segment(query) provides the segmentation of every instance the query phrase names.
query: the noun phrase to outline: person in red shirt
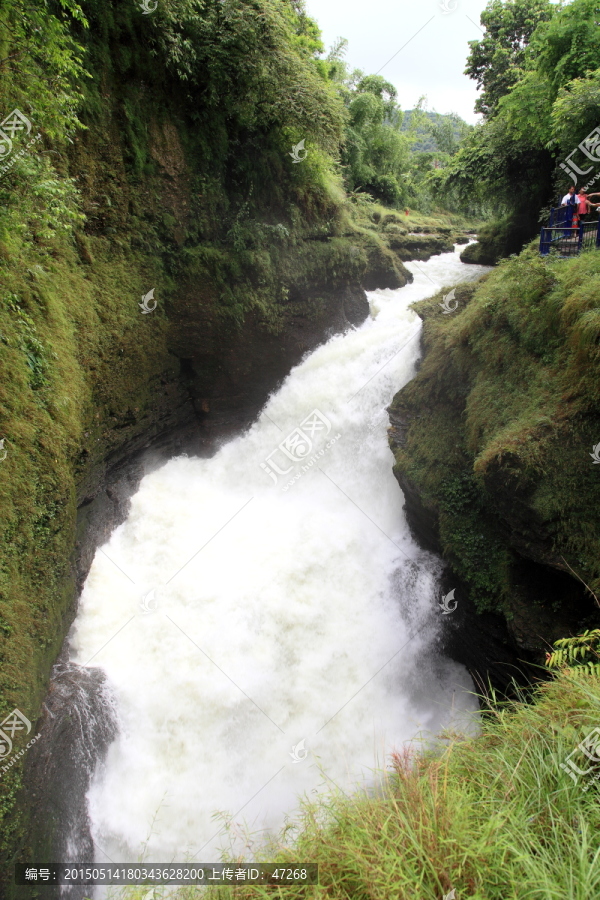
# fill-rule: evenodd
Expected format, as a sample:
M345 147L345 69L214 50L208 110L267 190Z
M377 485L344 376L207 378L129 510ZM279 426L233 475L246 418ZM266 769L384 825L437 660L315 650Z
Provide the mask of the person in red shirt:
M578 193L578 201L577 212L579 221L584 222L588 220L590 212L591 205L585 190L581 189Z

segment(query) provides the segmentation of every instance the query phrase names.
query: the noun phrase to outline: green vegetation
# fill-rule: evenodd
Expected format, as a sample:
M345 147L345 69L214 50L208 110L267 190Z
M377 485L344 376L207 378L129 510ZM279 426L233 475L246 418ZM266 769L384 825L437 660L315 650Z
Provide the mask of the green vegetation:
M401 126L402 131L409 132L412 138L411 150L415 153L432 153L438 158L444 154L453 155L458 149L461 142L473 128L469 125L456 114L441 114L434 111L419 109L404 111Z
M529 42L533 33L538 25L549 20L556 9L546 0L490 0L479 21L486 27L483 39L470 42L471 51L465 73L475 80L482 92L475 103L475 111L481 113L488 119L496 113L501 100L523 76L527 67Z
M600 586L600 546L594 522L600 499L598 477L590 456L600 434L599 400L598 297L600 289L600 253L592 251L572 260L541 260L533 245L518 257L506 260L479 284L456 287L457 312L446 316L440 308L441 294L413 306L424 321L425 357L416 378L394 397L391 413L409 425L406 437L395 445L395 471L401 481L417 489L421 503L439 523L439 540L454 571L465 580L479 609L502 609L510 619L521 579L515 575L521 557L576 575L597 594Z
M371 200L370 196L362 192L355 192L350 195L350 202L355 211L355 227L362 236L376 239L378 247L384 246L393 258L403 261L414 259L427 260L431 255L452 251L455 243L467 243L468 239L467 232L475 232L476 221L459 214L437 209L426 215L415 210L405 211L393 210Z
M493 203L494 214L500 218L506 217L511 226L493 229L485 238L487 256L495 259L518 251L539 229L540 213L545 220L547 208L563 196L574 178L559 166L600 121L600 73L597 50L600 33L598 0L574 0L567 4L555 4L547 0L490 0L480 19L486 30L483 39L470 42L471 50L466 71L483 90L477 105L486 120L468 135L442 174L440 189L457 202L470 203L477 199ZM596 166L586 177L579 177L577 187L599 173ZM573 161L581 167L583 160L590 167L590 161L579 152Z
M398 108L395 102L396 89L380 76L368 76L360 79L353 90L346 88L346 100L349 118L343 155L343 161L346 167L346 183L350 190L364 189L389 206L401 204L405 200L408 192L404 180L407 174L402 171L408 167L408 140L401 134L397 120Z
M351 798L341 794L326 798L320 804L305 802L297 821L291 821L288 828L299 827L299 836L292 842L286 833L260 856L282 865L311 861L319 864L320 886L310 888L237 886L208 890L208 897L244 899L266 897L325 897L343 900L389 900L390 896L414 900L438 900L454 888L457 900L543 900L566 897L576 900L588 900L600 891L600 851L596 845L600 816L596 783L590 775L575 783L560 766L598 722L600 714L600 682L595 678L574 679L564 675L538 689L531 703L493 703L482 716L481 733L475 738L447 735L441 746L418 755L396 753L377 793L360 791ZM141 900L148 888L128 888L119 895L125 900ZM176 895L179 900L192 900L204 894L197 888L180 888ZM155 888L157 899L163 889Z
M344 135L341 150L341 169L346 190L351 193L361 192L392 208L410 207L426 214L440 206L438 192L439 170L445 167L471 129L460 117L423 111L421 104L415 109L404 113L399 105L395 87L381 76L369 75L358 69L350 71L344 57L348 41L339 38L324 60L319 61L323 74L337 90L345 111ZM472 216L481 216L486 204L474 203L462 209ZM449 194L445 205L448 209L455 209L456 205Z
M395 288L407 280L401 234L391 235L391 213L360 191L347 198L339 162L349 115L337 81L329 75L318 30L297 0L162 0L153 14L145 17L136 3L107 3L97 0L0 0L0 121L16 109L31 123L31 134L16 131L0 174L0 434L7 456L0 461L0 719L16 706L35 723L50 671L73 613L74 587L71 559L76 537L76 505L92 497L106 458L159 431L160 425L189 394L180 359L194 359L198 395L209 398L223 372L223 355L243 351L243 328L249 325L266 336L282 334L299 313L318 330L342 288L369 280ZM8 864L26 839L27 797L21 792L21 762L0 778L0 862ZM437 252L467 224L458 216L428 218L411 214L411 227L422 230L421 255ZM152 286L159 304L152 316L142 316L138 304ZM303 139L307 155L300 166L292 162L290 150ZM438 242L422 231L439 226L446 229Z
M567 670L572 677L576 678L591 674L597 677L600 675L600 629L586 630L586 631L575 637L558 639L554 644L554 650L546 656L546 666L551 670Z

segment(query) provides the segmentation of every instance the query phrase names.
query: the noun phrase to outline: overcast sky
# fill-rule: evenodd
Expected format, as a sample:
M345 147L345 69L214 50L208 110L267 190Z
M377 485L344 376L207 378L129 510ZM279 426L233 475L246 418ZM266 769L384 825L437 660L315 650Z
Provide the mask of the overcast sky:
M469 49L467 41L482 38L479 16L487 4L486 0L306 0L307 12L318 22L327 49L340 36L348 40L346 59L352 68L360 68L367 74L379 73L397 87L399 105L404 109L413 108L421 95L427 95L427 108L443 113L455 112L471 124L481 119L472 111L477 95L475 83L463 74ZM453 11L444 13L444 7Z

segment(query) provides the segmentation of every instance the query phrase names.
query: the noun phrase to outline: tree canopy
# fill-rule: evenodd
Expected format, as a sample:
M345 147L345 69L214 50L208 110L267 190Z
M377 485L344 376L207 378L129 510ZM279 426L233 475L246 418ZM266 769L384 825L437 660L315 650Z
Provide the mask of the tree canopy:
M491 0L479 19L486 29L483 39L469 42L470 52L465 73L475 80L482 92L475 104L475 111L482 113L488 118L495 113L499 101L520 78L526 63L526 51L532 34L540 22L550 19L555 9L550 0Z
M512 216L523 230L523 240L537 231L540 212L579 177L578 188L586 181L575 170L564 166L566 157L575 152L573 160L581 171L600 175L600 159L594 163L578 147L600 122L600 72L598 54L600 43L600 0L573 0L569 4L551 5L545 0L492 0L480 18L487 31L482 41L472 42L467 72L484 88L477 107L485 114L485 121L474 129L445 171L445 190L458 193L464 202L474 197L494 199L496 213Z

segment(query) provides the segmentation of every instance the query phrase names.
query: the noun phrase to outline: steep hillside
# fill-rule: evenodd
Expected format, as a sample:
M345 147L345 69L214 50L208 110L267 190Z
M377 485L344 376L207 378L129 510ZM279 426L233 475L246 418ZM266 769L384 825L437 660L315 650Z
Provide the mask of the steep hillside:
M440 307L441 295L414 305L424 322L423 337L424 357L417 377L396 395L390 409L390 442L395 454L395 473L404 492L409 523L424 543L442 551L451 568L446 582L457 588L456 596L463 611L471 604L485 616L475 617L471 635L464 633L459 656L480 673L482 633L499 613L507 623L509 635L521 658L540 663L551 641L600 621L600 545L595 521L600 502L600 470L595 449L600 439L599 391L600 361L599 334L600 252L594 250L572 260L543 260L533 245L517 257L504 261L478 284L459 287L450 306L457 302L457 310L447 315Z

